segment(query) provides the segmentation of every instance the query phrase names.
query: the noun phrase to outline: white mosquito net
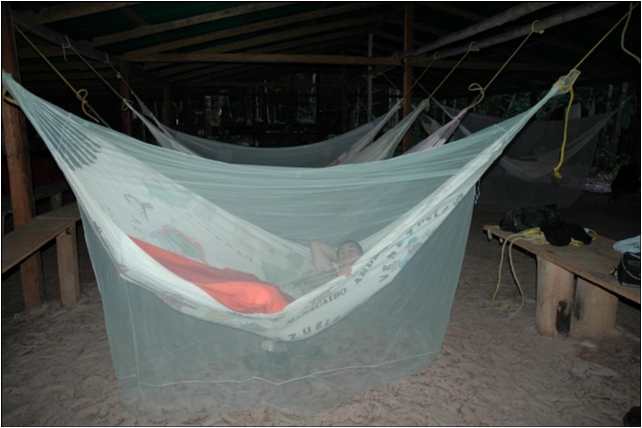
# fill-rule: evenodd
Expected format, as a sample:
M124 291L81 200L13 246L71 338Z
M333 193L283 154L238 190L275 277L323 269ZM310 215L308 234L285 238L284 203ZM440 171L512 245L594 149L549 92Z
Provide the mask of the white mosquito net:
M3 73L3 84L23 110L62 169L79 202L86 239L102 299L113 363L125 404L153 412L183 408L209 411L267 406L303 413L332 405L375 384L392 382L425 366L439 354L459 276L471 217L474 185L514 137L549 99L563 91L560 83L528 111L451 144L386 160L318 168L278 167L224 163L151 145L81 119L35 96Z
M499 159L486 173L480 183L479 205L485 209L503 211L517 207L536 206L554 204L562 208L572 205L581 194L592 165L600 131L605 127L615 111L604 114L578 119L569 120L567 142L561 180L553 179L552 172L559 160L563 136L564 122L560 120L535 120L525 126L510 146ZM501 118L475 113L467 113L453 139L459 138L500 122ZM445 107L449 115L457 114L456 110ZM424 120L425 126L430 127L430 122Z

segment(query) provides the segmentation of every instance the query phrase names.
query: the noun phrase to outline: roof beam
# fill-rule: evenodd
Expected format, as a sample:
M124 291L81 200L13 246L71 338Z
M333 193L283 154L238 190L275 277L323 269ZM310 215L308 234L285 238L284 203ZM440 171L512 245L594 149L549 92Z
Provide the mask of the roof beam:
M444 12L451 15L456 16L473 21L479 21L483 20L487 17L470 11L462 9L453 5L457 3L449 2L434 2L430 1L420 3L421 6L425 6L434 10Z
M622 3L616 2L590 2L566 11L538 21L537 25L537 29L542 31L598 12ZM525 36L531 32L531 23L517 27L512 30L483 40L475 43L474 47L480 50L489 47L496 45ZM445 58L463 54L469 49L468 45L450 49L439 53L439 58Z
M295 30L291 30L268 34L222 45L212 48L196 51L189 54L197 54L220 53L235 51L241 51L250 48L303 37L308 35L329 32L348 27L362 26L379 20L380 16L367 16L362 18L331 22L320 25L303 26ZM127 58L132 61L149 62L149 58L157 57L164 54L158 54L154 55L131 55ZM158 67L151 66L146 69L153 69Z
M357 27L359 28L338 32L328 33L311 37L301 38L251 50L247 53L269 53L276 52L287 53L286 50L310 45L311 44L325 43L339 39L350 37L363 32L365 27ZM167 76L203 68L203 64L186 64L157 71L160 76ZM194 76L190 73L180 78L187 77L192 77ZM211 68L210 64L207 68Z
M291 2L267 2L263 3L250 3L213 12L198 15L154 25L145 25L129 30L104 36L96 37L92 41L95 46L101 46L118 43L129 40L143 37L167 31L171 31L187 27L250 13L272 9L291 4Z
M265 30L272 29L284 26L341 14L354 11L368 7L373 7L370 3L363 3L349 4L301 13L297 14L259 22L252 24L240 26L187 38L177 40L127 52L125 58L179 49L187 47L206 43L231 37L239 36Z
M516 20L524 16L546 7L553 5L556 2L528 2L516 6L482 21L465 29L448 35L415 50L411 55L421 55L435 50L441 47L470 37L480 33Z
M392 57L366 57L334 55L298 55L273 53L269 54L259 53L230 53L208 52L194 52L192 53L176 53L148 55L143 57L135 57L130 59L141 62L156 62L165 63L176 62L180 63L189 62L220 62L253 63L288 63L311 64L357 65L395 65L400 64L400 59Z
M51 7L43 9L36 14L29 14L35 24L43 24L90 15L117 9L134 5L140 2L77 2L79 3L66 4Z

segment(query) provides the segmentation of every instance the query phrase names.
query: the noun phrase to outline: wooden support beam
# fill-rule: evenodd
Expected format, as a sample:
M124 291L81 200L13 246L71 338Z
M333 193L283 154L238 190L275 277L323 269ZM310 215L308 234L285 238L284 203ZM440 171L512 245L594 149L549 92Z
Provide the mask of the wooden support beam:
M321 18L328 17L355 11L368 7L372 7L371 3L346 4L335 7L331 7L259 22L252 24L235 27L219 31L159 44L148 47L127 52L125 56L129 58L143 56L160 52L175 50L224 39L276 28Z
M24 115L18 108L3 101L2 116L2 135L5 145L14 223L17 226L29 223L33 215L33 201L30 158L28 148L25 121ZM21 265L21 279L25 308L28 310L41 304L41 297L42 267L40 254L36 253L25 260ZM2 69L11 74L18 82L20 78L19 67L16 52L12 18L8 2L2 5Z
M403 104L403 117L405 117L411 113L412 109L412 92L413 74L412 65L409 61L404 62L403 87L403 95L404 99ZM413 26L414 8L412 3L408 3L405 5L404 18L404 51L409 51L412 49L413 41ZM403 153L411 146L411 139L409 135L405 135L401 145Z
M120 73L122 77L119 87L119 92L122 97L126 99L131 99L129 92L129 89L126 82L130 81L131 77L131 68L129 63L123 60L120 64ZM121 110L121 132L128 135L132 136L132 114L129 109Z
M578 19L582 18L620 4L619 2L590 2L566 11L538 21L536 28L542 31ZM474 47L479 50L493 46L526 36L531 30L531 23L528 23L512 30L483 40L475 43ZM469 49L468 43L467 45L446 50L439 52L439 58L445 58L460 55Z
M455 16L473 21L479 21L485 19L486 17L477 13L472 12L469 10L463 9L453 5L457 3L449 2L431 2L422 2L421 5L437 11L444 12L450 15Z
M35 22L27 15L14 14L14 23L20 27L23 31L25 30L46 40L55 45L62 46L69 42L68 38ZM110 57L104 52L100 52L87 43L78 42L74 42L73 46L80 54L87 58L104 63L108 63ZM43 55L54 56L49 54L56 54L56 56L64 56L63 49L59 48L60 49L43 50ZM30 55L26 56L21 55L20 58L41 58L38 54L34 52ZM73 55L73 52L66 52L70 55Z
M556 2L527 2L511 8L499 14L493 16L476 24L441 38L431 43L413 51L411 55L421 55L435 50L441 47L473 36L480 33L516 20L543 8L553 5Z
M95 46L103 46L122 42L133 39L140 38L164 32L176 30L192 26L250 13L268 10L291 4L291 2L264 2L260 3L247 3L236 7L232 7L217 11L198 15L153 25L145 25L129 30L103 36L97 37L92 40Z
M138 4L140 2L74 2L74 3L46 8L37 13L32 15L33 22L39 24L43 24L100 13Z
M57 263L58 265L60 300L63 305L72 305L78 302L80 295L79 270L78 265L77 239L76 224L74 223L65 231L56 237Z
M299 48L305 46L312 46L316 44L326 44L331 41L339 39L353 37L361 33L365 32L366 26L343 31L329 33L308 37L298 38L293 40L253 49L246 52L249 53L267 53L278 52L283 53L294 48ZM196 71L196 75L201 75L197 71L201 71L205 68L212 69L211 65L196 64L185 64L176 66L157 71L160 76L170 77L168 76L177 77L176 75L191 71ZM193 77L190 72L179 77L179 79L183 79ZM226 65L221 67L229 68L234 66Z
M288 63L311 64L354 65L395 65L400 64L400 59L392 57L370 57L361 56L298 54L283 54L275 53L271 54L255 53L229 53L204 52L200 53L157 54L144 57L137 57L131 58L135 61L144 62L171 63L198 62L212 62L221 63L225 62L238 63Z

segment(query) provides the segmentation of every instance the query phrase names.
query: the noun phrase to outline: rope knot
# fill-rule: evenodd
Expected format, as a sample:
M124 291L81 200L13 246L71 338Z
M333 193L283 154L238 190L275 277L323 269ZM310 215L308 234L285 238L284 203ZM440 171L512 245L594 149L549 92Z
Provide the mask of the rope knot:
M478 98L474 101L473 102L469 108L471 109L481 103L485 96L485 89L479 83L475 82L473 82L468 86L468 90L473 92L477 92L479 93Z

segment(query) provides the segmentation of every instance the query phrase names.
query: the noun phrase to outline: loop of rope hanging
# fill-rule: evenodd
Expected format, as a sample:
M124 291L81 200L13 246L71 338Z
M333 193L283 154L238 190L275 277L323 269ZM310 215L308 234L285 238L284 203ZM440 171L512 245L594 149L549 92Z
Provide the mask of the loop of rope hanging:
M74 53L94 74L122 101L121 106L121 111L127 111L128 107L127 106L126 99L94 68L89 61L87 61L76 49L70 42L69 47ZM112 67L111 63L107 63Z
M81 109L85 114L97 123L101 123L107 127L109 127L109 125L96 111L89 103L87 99L88 95L88 91L85 89L81 89L77 90L64 76L57 68L21 29L18 25L13 25L16 30L60 78L75 95L77 99L81 102Z
M631 3L630 3L629 7L629 11L623 30L621 34L620 45L622 50L629 55L636 59L639 64L640 62L640 57L636 55L632 52L627 49L624 45L625 35L627 31L628 27L632 14L633 10L638 6Z
M562 143L560 149L560 156L557 164L554 168L552 173L554 180L560 181L562 177L561 170L565 160L565 153L568 136L568 124L570 117L570 113L574 97L574 83L579 73L579 68L584 62L608 37L625 19L626 21L621 37L621 46L624 51L628 53L623 45L624 36L633 11L638 5L630 4L629 9L626 14L619 19L589 50L570 71L569 75L575 73L575 77L570 78L570 83L562 82L560 86L561 90L570 94L568 103L565 111L564 126ZM639 58L636 58L639 63Z
M475 82L470 84L468 88L469 91L475 91L480 93L477 98L469 107L470 110L482 102L485 96L485 92L522 48L534 33L542 34L545 30L538 30L535 25L540 21L536 20L531 25L531 30L509 57L500 67L497 71L486 84L483 88L479 83Z

